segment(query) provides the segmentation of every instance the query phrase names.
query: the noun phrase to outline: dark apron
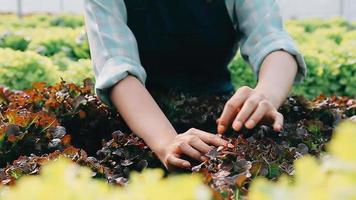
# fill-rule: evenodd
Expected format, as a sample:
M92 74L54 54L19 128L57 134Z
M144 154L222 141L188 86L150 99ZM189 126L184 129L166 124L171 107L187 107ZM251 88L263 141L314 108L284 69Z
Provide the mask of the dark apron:
M234 56L233 48L237 39L237 35L227 11L224 0L125 0L128 17L128 25L134 34L137 40L141 62L147 73L146 86L148 90L168 90L172 89L190 92L209 94L216 94L231 93L234 89L230 81L230 73L227 68L228 64Z

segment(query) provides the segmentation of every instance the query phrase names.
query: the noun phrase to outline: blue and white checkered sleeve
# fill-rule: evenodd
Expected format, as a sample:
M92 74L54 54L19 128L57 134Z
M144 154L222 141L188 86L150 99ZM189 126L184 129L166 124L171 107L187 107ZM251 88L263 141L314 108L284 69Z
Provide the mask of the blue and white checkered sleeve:
M242 56L252 67L257 76L258 76L261 65L265 57L270 53L277 50L283 50L294 56L298 64L298 72L294 82L300 82L306 75L307 68L302 55L299 51L293 40L285 30L284 27L282 18L279 11L279 7L275 0L236 0L235 5L235 10L239 28L243 35L240 44L240 51Z
M107 105L111 107L113 106L109 96L111 90L114 85L128 75L134 75L141 83L145 85L146 77L146 73L140 62L137 44L137 42L133 34L127 25L127 13L125 4L123 0L85 0L85 19L91 54L96 79L95 90L99 98Z

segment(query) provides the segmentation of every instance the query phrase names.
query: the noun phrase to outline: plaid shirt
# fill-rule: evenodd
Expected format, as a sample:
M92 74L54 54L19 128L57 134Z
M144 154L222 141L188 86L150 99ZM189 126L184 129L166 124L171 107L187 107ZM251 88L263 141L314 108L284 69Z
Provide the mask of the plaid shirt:
M109 96L110 88L129 74L134 76L144 84L147 76L143 66L141 64L136 40L133 34L127 25L127 13L124 0L85 0L85 19L96 80L95 89L96 93L105 104L112 106ZM278 6L275 0L225 0L226 5L228 12L236 30L242 34L240 40L235 46L235 53L240 46L240 51L244 60L249 63L256 75L258 75L261 65L265 57L271 52L282 49L295 56L297 62L299 67L297 76L294 82L299 82L306 75L306 66L302 56L292 39L285 30Z

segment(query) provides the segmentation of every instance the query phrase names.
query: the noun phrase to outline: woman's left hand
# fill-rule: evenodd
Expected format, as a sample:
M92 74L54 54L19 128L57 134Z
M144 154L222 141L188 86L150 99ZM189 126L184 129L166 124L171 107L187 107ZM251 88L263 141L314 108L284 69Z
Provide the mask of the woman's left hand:
M283 123L283 116L278 110L278 104L272 101L274 100L271 96L270 98L266 96L265 92L264 92L244 86L238 89L234 95L226 103L221 117L217 120L218 128L218 134L223 134L227 130L228 126L232 125L232 128L236 131L238 131L244 126L249 129L254 128L260 121L268 122L272 124L275 131L278 132L282 131Z

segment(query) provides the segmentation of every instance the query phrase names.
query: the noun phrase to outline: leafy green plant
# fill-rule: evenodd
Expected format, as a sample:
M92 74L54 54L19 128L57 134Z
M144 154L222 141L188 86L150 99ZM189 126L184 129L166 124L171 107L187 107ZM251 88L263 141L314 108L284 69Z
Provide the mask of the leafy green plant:
M84 59L88 59L90 58L90 54L89 45L86 34L84 33L77 33L79 34L74 36L76 37L71 37L67 38L61 34L61 36L54 37L50 37L46 39L38 39L37 44L32 45L31 47L37 51L40 54L44 56L51 57L57 54L59 54L73 60Z
M90 59L90 51L89 44L86 33L84 32L77 36L75 43L72 43L71 48L72 48L73 56L78 59Z
M50 25L53 26L66 27L73 28L80 27L84 25L83 17L78 15L61 15L53 17L50 21Z
M76 62L70 62L65 69L61 71L61 76L65 81L74 83L80 85L78 84L82 84L83 77L84 78L89 78L93 80L94 80L94 73L92 68L92 64L90 60L80 59L82 60L80 60Z
M31 87L32 83L40 81L47 82L51 84L55 83L61 80L61 79L78 84L82 84L83 78L89 78L94 80L94 74L92 68L91 61L83 59L82 60L74 61L65 56L58 54L51 59L31 51L22 52L9 49L0 49L0 84L5 85L13 89L27 89Z
M41 55L49 57L61 52L64 52L68 57L71 53L71 49L69 44L63 39L60 39L56 40L50 40L44 41L37 47L36 51Z
M354 24L339 18L327 20L318 19L296 20L287 21L286 29L295 40L304 56L308 70L307 76L302 83L297 84L293 89L293 94L304 96L311 99L321 94L330 95L337 95L356 96L355 87L356 59L356 51L354 47L356 44L356 28ZM230 70L232 73L232 79L235 86L239 87L244 84L252 86L256 84L252 72L246 64L242 61L239 54L230 65Z
M13 14L1 14L0 28L1 26L5 27L22 28L26 27L27 28L50 27L49 22L53 16L49 14L45 14L38 13L34 14L29 14L24 16L24 20L19 19L17 15Z
M42 81L50 83L54 83L59 81L58 71L57 66L53 65L50 59L37 54L37 53L29 51L24 52L16 51L9 49L0 49L0 84L8 86L15 89L25 89L30 87L34 81Z
M140 199L160 199L164 200L168 199L177 200L185 199L198 200L208 200L212 197L210 190L204 185L200 176L196 175L186 175L172 176L167 178L163 178L163 171L158 169L154 170L145 170L142 174L136 173L132 174L131 182L128 186L121 188L108 185L104 181L92 179L92 172L90 169L76 165L65 159L61 158L45 165L40 175L34 177L28 176L21 179L17 185L11 188L7 188L3 189L1 194L0 199L15 200L35 199L40 200L55 199L53 200L72 199L84 200L91 199L119 199L123 200Z
M340 95L355 96L356 94L354 85L356 69L356 52L354 47L356 44L356 27L354 22L350 22L339 18L335 18L327 20L319 19L291 20L286 22L286 29L295 40L304 56L309 72L303 83L294 86L293 94L302 95L310 99L314 98L322 93L326 95ZM10 31L14 37L11 37L5 46L16 49L24 50L27 42L24 40L30 39L27 49L39 52L42 55L49 57L59 68L62 71L72 65L72 61L77 61L81 59L90 59L90 54L88 41L84 30L82 17L74 15L44 15L36 14L25 16L25 20L19 21L14 15L1 15L2 20L0 24L0 32L6 33ZM229 67L233 84L237 88L243 85L247 85L253 87L256 83L256 76L248 65L243 60L239 54L231 63Z
M27 28L50 27L66 27L71 28L82 27L84 24L83 16L71 14L55 15L50 14L46 13L37 13L35 14L27 14L22 18L24 19L20 19L14 14L1 14L2 21L1 19L0 24L0 26L9 27L21 28L25 27Z
M234 148L220 147L210 152L206 155L209 159L202 163L196 163L196 167L191 170L204 174L208 184L221 194L227 198L236 195L236 190L238 190L238 194L242 196L246 195L250 184L253 179L258 176L262 176L274 180L284 174L291 176L294 174L293 161L307 154L318 157L323 154L325 147L325 143L330 140L334 127L343 119L350 118L356 114L355 100L345 97L330 97L320 96L312 101L308 101L300 97L289 97L280 110L284 117L284 130L278 133L273 131L271 127L265 125L261 125L251 130L246 129L236 132L230 128L223 136L235 146ZM223 109L225 102L229 99L230 95L218 96L196 96L189 94L176 93L162 94L158 91L153 93L159 104L175 127L179 131L187 130L190 126L213 133L216 132L216 121Z
M14 34L10 32L4 32L0 37L0 48L10 48L16 50L25 51L27 48L30 42L30 39L19 35Z
M356 161L355 157L356 151L355 145L356 141L356 137L355 133L356 127L356 123L350 121L342 123L337 129L332 141L328 145L328 155L324 155L322 159L318 160L310 156L306 156L300 159L295 162L295 176L293 179L289 177L283 176L275 183L259 178L253 182L250 190L249 199L254 200L304 199L318 199L322 200L331 199L341 199L350 200L356 198L356 192L354 188L356 187Z

